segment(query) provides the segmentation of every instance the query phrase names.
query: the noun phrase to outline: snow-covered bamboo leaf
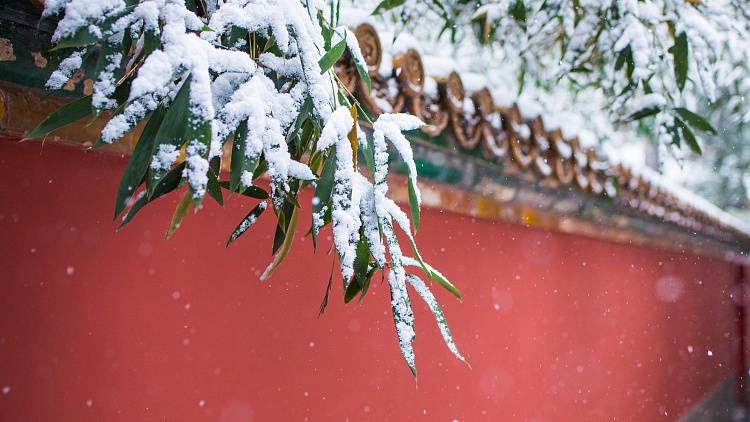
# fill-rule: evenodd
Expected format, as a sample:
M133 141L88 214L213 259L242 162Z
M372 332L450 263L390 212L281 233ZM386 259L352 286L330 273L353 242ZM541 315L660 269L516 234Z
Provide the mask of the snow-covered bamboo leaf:
M69 103L63 106L51 114L25 137L24 140L29 140L43 137L56 130L88 116L92 116L92 96L86 96Z
M236 240L250 228L254 225L257 220L267 207L267 201L263 201L259 203L244 217L231 234L226 244L227 247Z
M325 73L332 68L341 57L346 47L346 41L342 39L339 43L335 44L331 49L327 51L319 61L319 65L321 69L321 74Z
M412 343L415 337L413 312L404 280L400 280L395 274L396 269L391 269L389 276L389 286L391 297L392 312L398 341L400 350L404 358L412 373L416 376L415 356Z
M193 203L191 191L187 190L182 200L178 204L175 210L166 233L166 238L169 239L181 225L182 221Z
M335 151L332 151L325 160L321 175L316 184L312 204L312 226L311 230L314 244L316 245L318 233L325 223L325 214L329 209L334 180L334 174L336 167L336 162Z
M442 311L436 299L430 290L420 278L412 275L408 275L407 280L427 305L434 316L442 337L448 348L456 357L462 361L465 361L464 357L459 352Z
M156 135L151 155L152 159L150 164L149 175L147 182L148 190L150 197L157 183L169 170L176 161L180 153L180 147L184 143L186 129L188 125L189 107L189 88L191 80L190 75L183 83L174 99L165 113Z
M688 69L688 41L687 34L683 31L676 36L674 45L667 50L673 55L675 80L676 80L678 88L682 91L684 88L687 77Z
M458 288L449 281L443 274L427 263L423 261L421 262L413 258L404 256L402 260L403 265L409 267L419 267L428 278L429 279L436 282L452 294L458 299L462 299L462 296Z
M235 133L231 156L229 190L235 192L239 191L240 186L249 187L252 183L252 176L258 161L258 156L247 157L246 152L246 147L248 132L247 121L243 120L239 125ZM243 183L243 175L245 179Z
M194 203L194 209L199 209L207 191L210 180L209 172L210 168L209 162L211 135L211 124L209 121L199 120L202 118L191 113L188 122L188 127L186 133L187 146L186 149L186 162L185 177L192 192Z
M151 156L155 139L156 133L161 124L164 114L164 109L160 107L154 111L146 124L129 160L120 182L116 198L115 214L114 218L117 218L125 207L129 199L143 180L149 167L149 160Z
M88 28L81 28L73 34L67 37L61 39L48 51L56 51L69 48L77 48L89 46L96 44L99 40L94 34L92 34Z
M685 108L678 107L674 109L690 126L703 132L714 135L718 134L716 130L707 120L693 112Z

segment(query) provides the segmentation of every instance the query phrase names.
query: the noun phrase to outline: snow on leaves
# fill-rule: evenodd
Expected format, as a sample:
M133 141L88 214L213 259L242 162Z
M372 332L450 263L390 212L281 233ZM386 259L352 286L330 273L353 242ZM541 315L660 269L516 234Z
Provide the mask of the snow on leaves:
M372 125L372 137L368 137L357 121L356 107L324 58L338 45L346 46L366 84L367 67L353 32L337 24L337 13L326 20L323 4L286 0L241 0L209 1L205 9L187 5L181 0L47 0L44 16L63 15L53 36L56 48L72 51L50 78L47 87L58 90L89 57L98 56L92 96L82 104L92 113L113 110L101 134L100 144L112 144L143 121L147 122L127 168L117 196L116 217L129 207L122 224L127 224L147 203L184 186L185 192L168 231L169 236L178 228L191 205L198 210L206 193L223 206L222 188L260 201L233 231L227 244L234 242L251 227L270 203L277 218L273 261L261 278L266 279L285 257L295 236L299 204L296 195L309 184L314 188L312 228L313 240L323 226L330 222L347 298L365 294L375 270L387 272L398 344L409 367L416 373L413 348L414 318L406 285L411 284L434 313L448 348L462 361L434 297L421 280L406 273L406 266L416 268L460 298L459 291L438 272L424 262L416 248L410 219L388 195L389 143L408 168L411 215L417 227L421 198L417 184L417 172L411 147L403 132L420 128L424 124L414 116L403 114L383 114ZM219 181L223 146L232 143L229 180ZM404 231L416 260L403 256L394 227ZM262 174L270 181L270 194L253 183ZM368 175L359 172L357 156L364 157ZM44 122L44 133L49 133L51 122Z

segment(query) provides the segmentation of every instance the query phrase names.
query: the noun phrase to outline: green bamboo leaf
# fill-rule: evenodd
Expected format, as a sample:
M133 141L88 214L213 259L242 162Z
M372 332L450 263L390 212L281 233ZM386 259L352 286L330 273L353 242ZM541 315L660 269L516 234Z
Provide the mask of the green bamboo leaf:
M184 142L188 126L189 108L189 88L192 76L188 76L183 83L177 94L164 115L162 122L156 134L151 156L155 156L159 151L162 145L170 145L179 149ZM151 197L156 184L168 171L168 169L158 169L150 168L150 176L147 181L149 195Z
M148 169L156 133L161 124L164 114L164 109L160 107L153 112L146 125L137 143L129 160L120 182L116 198L115 214L115 218L120 215L128 200L136 189L141 183Z
M321 69L321 74L323 74L332 68L341 57L346 47L346 42L343 38L340 42L335 45L323 55L319 61L319 65Z
M194 125L189 124L186 133L186 138L189 146L200 147L203 149L196 149L198 156L208 161L210 153L211 131L211 122L202 120L202 117L189 113L188 122L200 122ZM206 174L209 183L205 187L205 189L195 188L191 185L189 185L193 195L194 207L196 211L199 209L207 191L211 193L210 165ZM213 187L214 191L221 195L221 190L218 184L218 179L214 177L216 183ZM188 170L195 171L189 167ZM224 200L216 201L222 203ZM189 155L190 148L187 149Z
M267 201L262 201L255 206L240 222L231 234L226 244L227 247L236 240L250 228L254 225L257 220L267 207Z
M222 206L224 205L223 198L221 191L221 187L219 183L217 175L213 169L209 168L208 173L207 193L218 203Z
M685 32L681 32L675 39L674 45L668 49L668 52L672 54L674 65L674 72L678 88L682 91L684 88L687 77L688 69L688 40Z
M344 302L348 303L363 289L368 272L368 268L371 254L369 246L363 230L361 228L359 241L357 241L355 259L353 265L354 273L352 278L347 285L345 280L345 295Z
M511 6L509 11L511 15L521 27L525 32L526 28L526 18L527 20L526 12L526 8L523 0L516 0Z
M153 201L159 197L171 192L177 188L182 180L182 175L186 165L186 163L182 162L174 168L170 170L167 174L158 181L152 193L149 197L149 202Z
M661 109L658 107L650 107L635 112L628 116L627 121L633 121L637 120L657 114Z
M328 205L330 201L333 189L335 168L336 168L336 158L335 153L331 152L325 160L322 173L315 186L315 190L312 205L312 233L314 246L316 245L318 232L323 225L325 211L329 209Z
M379 3L372 13L372 15L377 15L385 11L390 10L396 7L403 5L405 2L405 0L384 0L380 3Z
M50 115L24 138L24 141L43 137L56 130L88 116L92 116L92 96L86 96L65 105L54 112Z
M448 278L426 262L408 257L403 257L403 262L404 266L415 267L421 268L423 272L430 280L434 281L447 290L461 301L462 296L458 288L449 281Z
M408 191L410 210L412 221L414 228L415 234L418 229L420 225L420 205L417 198L416 189L414 185L414 179L410 177L408 180Z
M283 261L288 254L294 239L294 235L296 231L298 212L298 208L292 207L293 211L291 215L289 223L287 226L287 232L283 244L274 258L272 262L266 269L259 279L262 281L268 280Z
M257 199L266 199L270 196L266 191L256 186L250 186L238 193L242 195ZM219 181L219 185L225 189L230 190L230 181Z
M145 191L142 191L124 217L121 223L118 227L118 231L130 222L135 216L149 201Z
M184 197L178 204L172 217L170 224L166 233L166 239L170 239L174 233L181 225L181 223L187 212L190 208L193 202L192 199L192 192L188 189L185 193Z
M88 27L82 27L70 36L61 39L48 51L52 52L68 48L79 48L94 45L99 39L89 31Z
M714 135L718 134L716 130L707 120L691 111L685 108L679 107L674 109L690 126L703 132Z
M702 156L702 150L696 138L692 132L686 124L682 120L675 118L676 125L680 127L682 137L694 153Z
M346 286L344 298L344 303L347 304L362 290L362 286L358 280L353 278L350 283Z
M242 174L245 172L253 173L257 165L258 157L246 157L246 145L248 133L247 122L243 120L238 127L234 137L234 142L232 150L230 168L230 179L229 190L236 192L240 189L242 178Z

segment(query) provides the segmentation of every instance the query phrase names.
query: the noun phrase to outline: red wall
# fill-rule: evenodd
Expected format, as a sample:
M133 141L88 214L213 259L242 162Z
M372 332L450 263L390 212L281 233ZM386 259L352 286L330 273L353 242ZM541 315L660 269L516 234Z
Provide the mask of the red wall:
M338 281L325 315L316 317L332 264L325 244L314 257L309 239L299 239L285 264L267 284L256 280L269 261L273 220L265 216L253 230L227 250L224 245L229 233L254 203L248 198L232 198L224 210L212 203L196 215L190 215L171 241L162 238L177 199L170 197L146 209L128 228L116 234L111 218L115 191L125 158L39 143L0 142L0 421L350 421L375 420L473 421L672 420L733 372L734 315L730 299L732 268L718 260L627 246L425 209L417 239L425 256L461 287L465 300L461 304L443 291L437 292L460 347L474 368L470 369L453 358L442 343L433 319L421 302L416 305L418 382L414 381L397 348L385 285L376 284L362 303L344 306Z

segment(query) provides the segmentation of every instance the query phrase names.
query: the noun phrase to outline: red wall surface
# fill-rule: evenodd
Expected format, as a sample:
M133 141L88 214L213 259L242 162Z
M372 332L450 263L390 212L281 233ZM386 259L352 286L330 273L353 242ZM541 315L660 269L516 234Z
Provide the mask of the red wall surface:
M434 288L459 345L473 368L456 361L444 346L431 314L421 302L415 304L418 381L414 381L398 350L390 313L388 288L378 282L361 304L344 305L338 279L325 315L317 316L332 264L325 245L314 255L310 239L299 238L285 264L268 283L258 283L258 276L270 260L272 219L265 215L253 229L228 249L224 245L229 233L254 203L250 198L231 198L224 210L212 203L183 222L183 226L169 242L163 237L177 199L170 196L146 208L126 230L116 233L111 219L115 192L125 161L122 157L39 143L20 144L0 139L0 421L479 421L673 420L733 372L735 332L731 293L733 267L715 259L628 246L426 209L417 238L424 256L463 289L463 303ZM307 227L309 209L301 217Z

